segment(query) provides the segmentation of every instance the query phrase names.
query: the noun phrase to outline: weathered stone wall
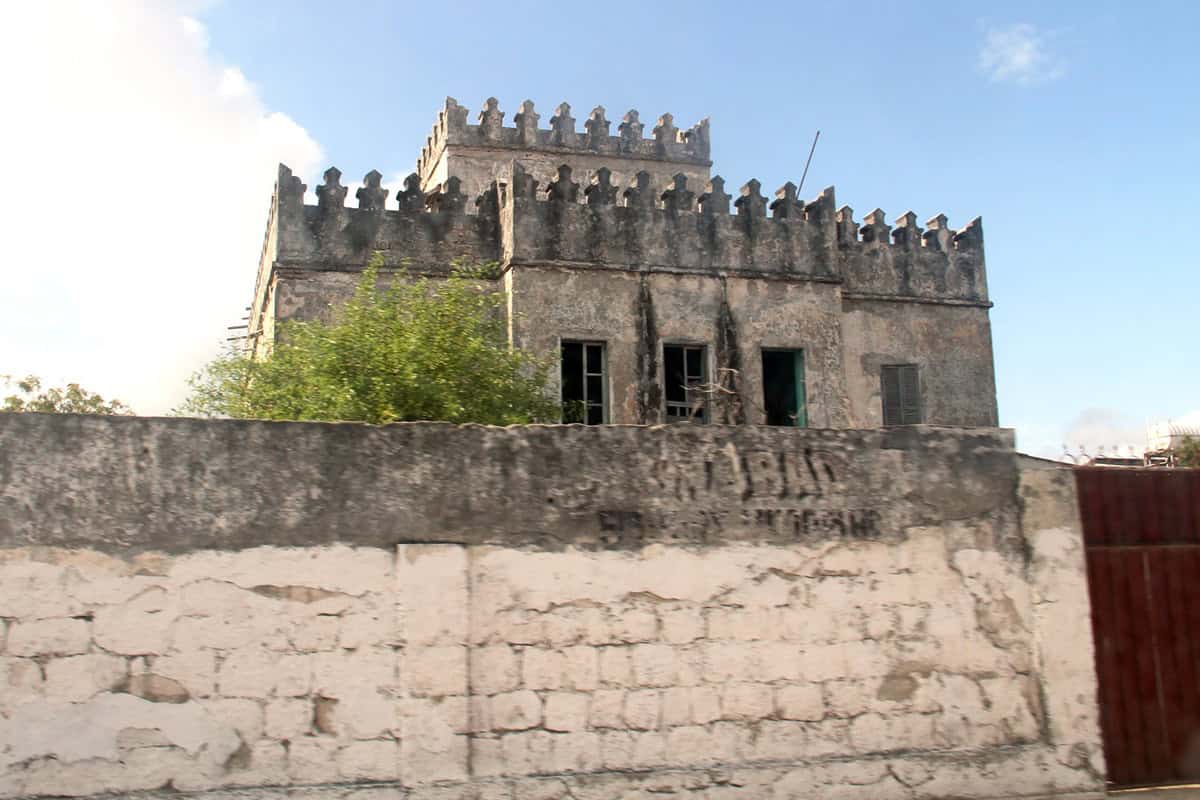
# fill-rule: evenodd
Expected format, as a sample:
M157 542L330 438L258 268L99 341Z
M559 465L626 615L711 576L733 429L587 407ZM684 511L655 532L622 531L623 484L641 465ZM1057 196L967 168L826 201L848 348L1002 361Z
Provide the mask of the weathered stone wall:
M767 199L761 196L757 181L737 203L737 214L730 215L730 199L717 178L708 199L697 201L705 185L695 188L648 183L643 188L626 190L625 205L616 205L612 197L603 201L594 194L586 205L571 201L537 200L521 191L529 188L527 175L514 176L514 263L532 263L550 261L707 273L748 273L758 276L834 280L840 273L836 260L832 189L814 202L810 219L794 198L777 206L775 217L767 219ZM567 191L583 196L584 190L571 173L548 188L548 192ZM663 207L662 195L682 194L677 208Z
M334 310L350 299L362 276L357 272L280 269L276 273L276 281L273 294L277 319L281 321L302 321L318 319L331 320L335 315Z
M958 232L950 231L943 215L931 220L928 232L917 226L915 214L902 215L894 232L875 211L860 228L846 207L837 212L832 186L808 204L799 200L791 182L780 188L771 202L756 179L745 183L735 200L726 192L721 177L699 187L681 179L659 183L643 172L638 185L622 190L607 170L588 184L563 165L553 181L543 185L517 163L507 162L504 176L477 194L465 192L462 180L452 175L436 193L425 195L411 178L390 209L379 172L365 175L357 209L345 206L347 191L336 168L326 171L318 206L303 205L304 185L281 164L262 262L284 268L359 271L377 251L387 266L445 275L453 262L556 263L624 270L749 276L844 283L848 296L988 306L981 223L974 221Z
M1071 474L1017 462L1008 435L993 430L801 431L749 427L515 428L341 425L0 415L0 797L203 790L245 787L248 797L594 798L670 796L900 798L1100 797L1102 782L1082 552Z
M610 422L651 424L663 421L662 348L665 343L706 345L708 376L718 379L722 369L737 369L738 379L727 387L737 393L713 392L710 405L715 422L763 424L761 353L764 348L802 349L805 353L808 420L813 427L862 428L882 426L880 366L910 362L919 366L924 419L941 423L989 427L998 423L988 309L978 304L906 303L868 297L847 297L837 284L782 278L773 280L668 272L648 273L535 265L514 265L497 289L507 294L513 343L554 362L562 340L602 341L606 343ZM279 270L270 300L282 320L326 317L352 294L360 274L341 271ZM558 373L552 370L550 392L558 394Z
M500 287L526 296L510 296L512 340L530 343L541 354L556 359L560 339L582 336L609 344L610 422L655 422L663 415L657 342L644 311L660 298L665 325L675 324L671 311L694 306L699 313L665 334L708 345L713 376L739 375L715 419L731 423L762 421L759 348L796 347L806 350L810 375L808 404L813 424L858 427L881 424L879 364L918 363L926 423L993 426L997 421L982 225L978 218L953 231L944 215L933 216L922 229L912 211L889 222L878 208L856 221L851 207L837 207L832 186L805 203L790 180L768 196L753 178L738 188L711 174L711 134L707 120L681 131L668 113L647 124L632 110L617 125L597 106L578 129L569 105L561 104L545 122L527 100L507 127L496 99L488 99L473 124L467 109L448 97L412 173L394 194L383 188L380 172L369 172L352 198L335 167L325 172L316 206L304 206L304 184L281 164L271 209L247 331L256 353L264 352L277 335L275 321L321 317L344 298L373 253L381 253L385 268L432 276L446 275L456 259L472 264L496 262L510 271Z
M276 320L318 318L347 297L372 252L382 253L385 269L444 276L453 262L502 262L512 274L501 286L509 292L513 341L554 359L560 339L582 337L607 342L612 361L610 421L655 422L662 417L658 346L644 307L660 300L663 323L678 330L662 334L709 346L712 376L736 367L742 388L737 412L714 416L725 422L762 422L759 351L764 347L801 347L808 357L810 419L817 425L862 427L881 424L878 371L880 363L916 363L921 366L925 420L940 424L993 425L996 411L981 232L976 223L953 236L939 217L924 234L907 214L895 233L877 220L859 230L846 209L835 214L832 189L805 205L785 186L769 217L756 183L745 188L733 215L716 182L700 201L681 183L663 193L651 185L634 190L617 206L614 186L588 196L569 174L560 175L546 200L530 196L533 177L511 164L509 177L481 196L472 214L456 181L430 199L433 210L423 210L424 196L414 188L403 193L399 210L343 208L338 176L329 174L321 196L333 198L319 207L303 207L295 178L282 168L249 331L259 347L274 340ZM376 173L359 200L383 197ZM722 355L722 347L741 356L732 360Z
M318 187L319 205L304 205L305 184L281 163L272 199L248 322L249 350L257 355L266 354L277 335L277 323L291 319L311 319L327 315L329 308L348 298L358 278L374 254L381 255L384 269L429 276L446 276L457 263L476 265L499 261L501 237L498 228L498 210L495 203L468 202L455 181L429 197L412 182L394 198L392 209L384 209L389 192L381 187L382 176L375 171L364 177L364 186L357 190L358 208L344 206L348 189L340 184L341 172L334 168L325 171L325 183Z
M512 127L504 126L504 115L495 97L486 100L475 124L468 124L469 110L448 97L417 160L416 174L424 191L432 191L452 176L459 178L464 192L472 197L482 192L502 174L503 165L517 162L544 186L553 180L560 165L567 164L586 182L601 166L612 170L613 182L623 187L641 170L650 175L654 186L667 186L675 174L683 174L696 186L703 186L709 177L711 141L708 120L704 120L687 130L676 129L672 115L665 114L648 124L642 122L636 109L625 114L614 130L602 107L593 108L579 131L569 105L561 104L542 127L533 103L527 100L513 116Z
M839 275L844 279L847 295L881 297L899 300L919 299L988 305L982 222L978 217L958 231L949 230L946 215L939 215L927 221L928 230L918 226L916 213L907 212L897 219L895 229L888 225L881 210L873 211L865 217L862 225L855 223L849 207L838 210L836 226L839 255Z
M978 304L910 303L843 296L841 321L843 352L851 428L882 426L881 365L916 363L920 381L923 419L949 424L990 427L998 423L990 323L987 308Z
M499 260L498 210L493 195L466 197L454 179L441 192L428 196L413 186L398 193L392 208L384 208L389 192L381 187L381 174L370 172L358 192L358 208L344 205L348 189L340 183L341 173L333 167L325 172L325 183L318 187L319 205L306 207L303 202L304 185L281 164L270 223L278 232L268 240L275 243L274 261L281 267L361 271L373 253L380 253L387 267L404 266L416 272L446 274L457 260L475 264Z
M126 558L91 551L32 547L0 550L0 611L7 628L0 678L0 788L2 796L74 795L170 788L183 791L242 785L256 786L396 779L398 766L396 679L394 558L384 549L337 547L198 552L177 557L148 553Z
M279 321L331 320L336 318L338 309L352 297L362 278L362 272L281 268L276 271L269 300ZM447 275L427 275L413 270L386 267L379 270L376 285L380 291L386 291L396 281L428 279L435 284ZM478 285L493 291L500 291L500 284L490 276L477 279ZM278 329L272 319L268 327L264 327L264 338L272 342Z
M638 172L646 172L651 186L667 189L676 175L683 174L689 186L702 187L707 185L710 169L706 166L630 157L617 159L612 156L590 152L549 150L545 151L522 150L517 151L487 147L456 148L444 154L422 187L431 190L441 185L451 176L459 178L464 194L471 197L478 196L496 181L506 181L514 163L521 167L543 188L557 179L558 169L565 164L572 168L574 179L586 188L602 169L607 171L609 183L623 191L634 184Z
M792 348L805 350L808 418L815 427L850 428L843 377L840 302L836 285L829 283L665 273L644 274L537 266L515 266L510 269L514 341L519 347L555 359L562 339L606 342L611 422L652 424L665 421L662 379L662 346L672 344L705 345L709 380L716 383L724 369L737 369L737 378L723 391L711 391L709 405L713 421L765 424L762 382L762 348Z

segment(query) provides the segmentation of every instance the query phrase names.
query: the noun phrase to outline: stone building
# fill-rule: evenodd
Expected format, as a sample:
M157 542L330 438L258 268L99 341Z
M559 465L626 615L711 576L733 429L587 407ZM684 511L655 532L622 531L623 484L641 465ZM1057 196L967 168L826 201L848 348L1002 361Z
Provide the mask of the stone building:
M563 399L565 420L598 423L654 423L674 420L848 428L917 423L995 427L997 413L981 220L952 231L945 215L934 216L922 230L911 211L889 224L879 208L855 223L850 207L837 208L832 187L805 203L789 181L768 200L756 179L747 182L731 197L721 176L711 174L709 121L682 130L664 113L645 137L644 122L631 110L615 128L598 106L578 130L569 105L560 104L544 129L531 101L524 102L508 128L496 101L490 98L472 125L466 109L448 97L412 173L392 199L377 170L365 175L353 209L337 168L326 170L316 206L304 205L305 185L281 164L270 213L249 323L250 342L258 353L275 338L277 321L314 318L348 295L372 252L382 253L386 269L445 276L456 260L499 263L498 291L505 292L513 345L561 358L555 389Z

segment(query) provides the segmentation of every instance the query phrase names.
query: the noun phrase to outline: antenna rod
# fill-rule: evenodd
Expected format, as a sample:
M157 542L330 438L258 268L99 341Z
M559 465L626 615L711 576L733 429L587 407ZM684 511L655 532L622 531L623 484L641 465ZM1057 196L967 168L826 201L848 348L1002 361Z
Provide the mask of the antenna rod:
M798 196L803 187L820 134L820 130L818 129L815 135L802 176L800 183L797 189Z

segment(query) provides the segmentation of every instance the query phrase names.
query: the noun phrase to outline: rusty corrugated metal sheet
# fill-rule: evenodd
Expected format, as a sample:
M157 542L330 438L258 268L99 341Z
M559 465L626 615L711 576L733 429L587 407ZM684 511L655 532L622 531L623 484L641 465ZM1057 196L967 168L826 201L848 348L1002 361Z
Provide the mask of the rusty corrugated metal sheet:
M1119 786L1148 785L1200 779L1200 470L1077 468L1076 473L1079 504L1085 540L1100 698L1101 724L1110 783Z

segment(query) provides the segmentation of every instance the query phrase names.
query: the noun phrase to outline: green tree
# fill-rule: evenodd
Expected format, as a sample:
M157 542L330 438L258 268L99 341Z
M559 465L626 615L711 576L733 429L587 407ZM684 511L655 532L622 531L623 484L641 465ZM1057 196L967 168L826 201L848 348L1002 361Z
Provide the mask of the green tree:
M1175 461L1177 466L1183 467L1200 468L1200 438L1188 436L1183 439L1175 451Z
M295 321L281 325L281 336L266 357L252 359L234 350L208 364L190 380L192 392L179 413L243 418L380 422L429 420L500 425L557 420L559 409L546 395L548 365L508 346L503 297L489 288L486 270L457 268L447 280L397 279L380 289L378 272L382 259L376 255L362 275L352 298L335 312L332 321Z
M16 381L10 375L0 375L0 379L7 392L17 391L0 399L0 412L79 413L113 415L128 415L134 412L118 400L107 401L101 395L89 392L76 383L70 383L64 388L43 388L41 380L36 376L29 376Z

